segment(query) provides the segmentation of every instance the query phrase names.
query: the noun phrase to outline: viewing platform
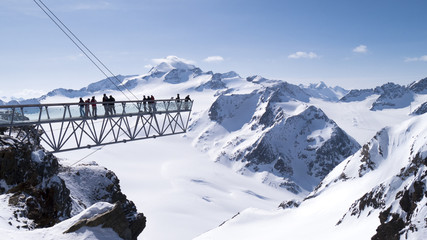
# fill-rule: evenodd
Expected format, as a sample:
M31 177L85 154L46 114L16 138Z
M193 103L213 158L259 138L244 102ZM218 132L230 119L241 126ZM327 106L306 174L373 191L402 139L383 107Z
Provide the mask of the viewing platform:
M186 132L193 104L192 100L183 100L167 99L169 100L141 101L125 101L86 103L60 103L17 105L0 105L0 133L13 136L23 141L28 140L30 136L38 136L50 152L59 152L117 143L177 134Z

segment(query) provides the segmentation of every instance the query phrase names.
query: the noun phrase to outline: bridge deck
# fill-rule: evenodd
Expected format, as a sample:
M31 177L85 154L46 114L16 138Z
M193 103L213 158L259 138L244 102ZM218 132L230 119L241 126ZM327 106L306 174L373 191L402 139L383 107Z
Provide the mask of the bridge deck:
M104 145L182 133L186 132L187 127L192 107L194 101L157 100L153 102L133 101L117 101L108 105L102 102L81 104L77 103L62 103L0 106L0 127L7 130L2 130L5 134L14 135L24 141L32 136L38 137L53 152L58 152Z

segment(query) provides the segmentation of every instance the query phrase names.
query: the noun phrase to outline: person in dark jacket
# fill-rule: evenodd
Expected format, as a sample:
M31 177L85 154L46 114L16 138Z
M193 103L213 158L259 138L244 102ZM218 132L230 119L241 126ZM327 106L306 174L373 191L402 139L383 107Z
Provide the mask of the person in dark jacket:
M91 116L90 115L89 106L90 102L90 98L88 98L85 102L85 117Z
M144 112L147 112L146 103L147 105L147 99L145 95L143 95L143 104Z
M111 94L109 98L109 103L110 113L113 114L113 113L116 114L115 106L114 102L115 104L115 99Z
M189 110L190 106L190 102L191 100L189 95L186 96L184 102L185 100L185 110Z
M85 106L84 100L81 98L80 97L79 104L80 112L80 116L83 117L85 116L84 106Z
M109 103L108 105L109 99L105 93L103 96L103 100L102 100L105 113L105 115L109 115Z
M157 111L156 106L156 104L155 99L153 95L151 95L150 100L150 102L152 106L152 111L155 112Z

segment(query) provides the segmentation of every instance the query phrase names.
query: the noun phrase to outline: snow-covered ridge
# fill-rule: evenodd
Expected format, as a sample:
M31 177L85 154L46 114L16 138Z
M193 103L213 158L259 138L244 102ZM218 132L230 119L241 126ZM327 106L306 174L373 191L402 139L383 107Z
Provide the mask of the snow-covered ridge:
M328 118L322 110L308 105L309 95L297 86L284 82L271 83L247 94L233 94L232 90L220 95L212 105L207 113L209 119L216 124L211 124L206 128L202 125L197 127L197 121L192 125L193 131L202 131L195 144L198 148L210 151L215 160L231 167L242 174L259 178L266 184L287 189L295 193L311 191L330 170L348 156L358 150L359 144L338 127L336 123Z
M427 173L427 147L426 143L427 135L427 116L423 115L409 120L397 126L386 128L381 131L357 152L337 166L307 198L297 207L274 211L262 211L251 209L246 210L216 229L202 235L198 239L231 239L235 238L254 239L283 239L284 237L294 239L358 239L424 239L427 233L425 218L427 211L426 179Z

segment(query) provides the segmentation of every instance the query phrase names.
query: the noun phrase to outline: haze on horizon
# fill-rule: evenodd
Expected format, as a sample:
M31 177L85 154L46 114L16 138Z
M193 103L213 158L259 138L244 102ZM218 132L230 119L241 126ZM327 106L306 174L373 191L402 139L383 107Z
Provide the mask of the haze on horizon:
M291 1L287 0L248 1L238 0L231 1L219 0L211 1L201 0L96 0L90 1L42 0L115 74L129 75L147 73L149 68L165 57L174 55L199 67L204 71L224 72L235 71L243 77L258 75L272 79L280 79L296 84L306 84L322 81L331 86L337 85L347 88L368 88L390 82L406 85L427 76L426 26L427 17L424 13L427 2L420 0L341 1L337 0L318 1L314 0ZM91 83L105 78L79 51L32 1L22 0L1 0L0 5L0 18L3 36L0 40L2 53L0 57L1 83L0 96L37 97L57 87L78 89Z

